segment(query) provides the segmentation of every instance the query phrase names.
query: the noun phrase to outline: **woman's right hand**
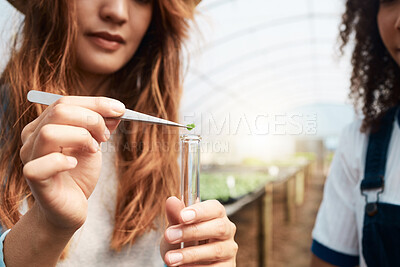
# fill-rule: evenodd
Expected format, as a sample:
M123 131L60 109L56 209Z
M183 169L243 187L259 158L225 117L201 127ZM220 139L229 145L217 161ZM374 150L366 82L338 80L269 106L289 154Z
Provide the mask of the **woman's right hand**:
M87 200L95 188L100 173L102 157L99 144L108 140L111 134L121 121L117 119L103 119L109 117L117 117L123 115L125 108L121 102L113 99L102 97L91 97L67 96L61 98L47 108L42 114L23 129L21 136L23 145L20 151L20 156L24 165L23 173L32 192L40 213L52 227L69 231L76 231L85 222L87 213Z

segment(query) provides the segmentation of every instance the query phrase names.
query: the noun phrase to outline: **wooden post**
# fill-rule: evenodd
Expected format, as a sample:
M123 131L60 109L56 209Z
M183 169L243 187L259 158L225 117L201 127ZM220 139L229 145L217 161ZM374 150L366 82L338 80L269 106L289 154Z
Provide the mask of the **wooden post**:
M316 167L316 162L315 160L311 162L309 166L309 182L311 182L317 172Z
M260 217L260 229L259 264L260 267L267 267L271 257L272 253L272 243L273 239L272 235L273 231L273 183L268 183L265 187L265 193L261 199L259 215Z
M286 182L286 219L289 223L293 221L294 217L295 207L295 175L292 175Z
M304 168L303 168L295 174L295 202L296 206L299 206L303 204L304 202L305 184L305 179Z
M304 173L305 188L308 188L310 180L309 181L310 177L310 172L311 166L311 162L308 162L307 165L306 165L303 167Z

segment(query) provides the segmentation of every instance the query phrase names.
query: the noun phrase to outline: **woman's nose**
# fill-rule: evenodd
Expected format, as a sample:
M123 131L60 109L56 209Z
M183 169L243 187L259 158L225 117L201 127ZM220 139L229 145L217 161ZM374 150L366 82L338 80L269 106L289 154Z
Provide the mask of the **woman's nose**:
M124 24L128 19L128 4L127 0L105 0L103 4L100 11L100 15L103 20L118 24Z

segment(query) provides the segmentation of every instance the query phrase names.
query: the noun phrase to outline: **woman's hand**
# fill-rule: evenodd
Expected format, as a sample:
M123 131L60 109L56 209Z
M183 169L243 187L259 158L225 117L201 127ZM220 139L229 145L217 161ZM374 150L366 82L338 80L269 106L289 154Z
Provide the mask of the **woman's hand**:
M23 145L20 151L20 156L24 165L23 173L35 199L35 205L38 205L40 214L50 226L67 231L75 231L85 222L87 214L87 200L93 191L100 174L102 156L99 144L108 140L111 134L118 126L119 120L115 119L104 119L104 117L114 117L121 116L125 109L121 102L103 97L89 97L67 96L60 99L48 107L42 114L23 129L21 136Z
M169 197L166 203L166 210L169 222L169 226L165 232L161 247L161 252L164 257L165 263L169 266L236 266L236 257L238 246L234 239L236 227L227 217L224 207L217 200L212 200L201 202L185 208L182 202L175 197ZM199 241L200 245L193 246L180 249L180 242L194 242Z

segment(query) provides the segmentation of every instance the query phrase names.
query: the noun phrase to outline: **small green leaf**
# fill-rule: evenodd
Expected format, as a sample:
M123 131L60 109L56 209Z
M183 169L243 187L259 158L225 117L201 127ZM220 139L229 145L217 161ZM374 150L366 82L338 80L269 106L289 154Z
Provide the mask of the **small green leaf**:
M194 123L190 124L187 124L186 126L187 130L191 131L193 129L196 127Z

